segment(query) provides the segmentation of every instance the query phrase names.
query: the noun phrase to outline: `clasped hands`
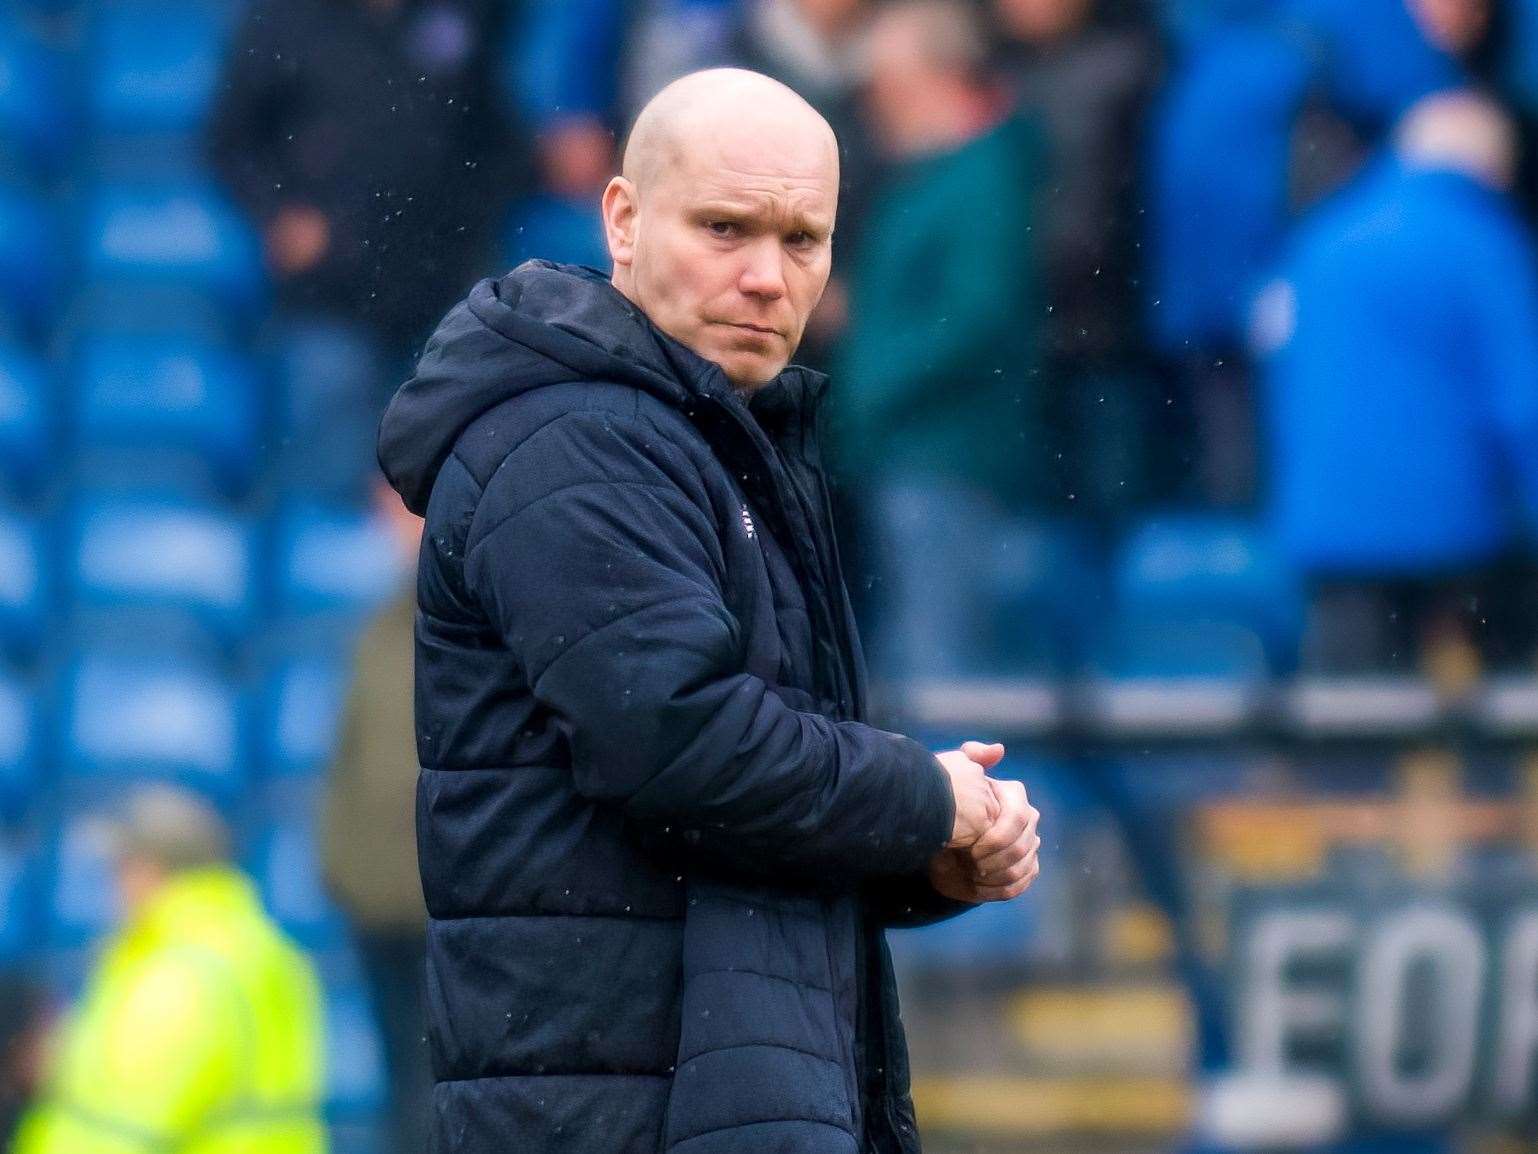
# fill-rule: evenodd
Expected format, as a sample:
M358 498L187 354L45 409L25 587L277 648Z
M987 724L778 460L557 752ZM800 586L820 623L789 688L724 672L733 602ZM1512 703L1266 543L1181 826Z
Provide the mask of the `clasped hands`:
M936 891L949 898L970 903L1010 900L1024 892L1039 874L1038 853L1041 843L1037 830L1040 814L1029 802L1025 788L1019 781L992 779L985 773L1004 757L1003 745L968 741L959 748L935 755L949 777L955 804L955 818L950 842L929 864L929 880Z

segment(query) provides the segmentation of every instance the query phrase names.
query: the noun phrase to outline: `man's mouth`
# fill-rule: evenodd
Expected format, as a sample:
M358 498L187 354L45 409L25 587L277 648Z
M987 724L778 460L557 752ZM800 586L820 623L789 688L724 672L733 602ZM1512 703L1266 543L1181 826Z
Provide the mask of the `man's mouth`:
M767 335L780 335L778 330L771 327L745 322L722 322L731 326Z

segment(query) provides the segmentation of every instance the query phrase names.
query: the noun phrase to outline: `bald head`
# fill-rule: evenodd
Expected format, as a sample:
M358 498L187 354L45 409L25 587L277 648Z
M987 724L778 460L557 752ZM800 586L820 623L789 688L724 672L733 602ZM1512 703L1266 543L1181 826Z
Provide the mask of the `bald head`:
M828 280L839 178L838 142L825 119L793 90L765 76L736 68L693 73L667 86L643 108L628 138L622 172L605 189L603 211L615 286L665 332L718 365L739 389L750 390L771 380L787 363Z
M785 139L802 146L821 147L836 176L838 163L837 141L829 124L807 101L789 87L765 75L743 69L723 68L693 72L667 85L643 107L631 129L623 155L622 175L642 190L660 173L668 170L693 151L733 139L746 141L750 134L763 133L759 140Z

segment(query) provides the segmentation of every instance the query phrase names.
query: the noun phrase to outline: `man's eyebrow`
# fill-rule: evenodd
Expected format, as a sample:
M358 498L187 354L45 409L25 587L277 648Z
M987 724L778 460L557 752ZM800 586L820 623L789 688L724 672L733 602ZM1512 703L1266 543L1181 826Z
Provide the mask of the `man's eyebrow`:
M694 208L695 216L706 217L713 215L727 217L760 217L765 215L763 205L748 201L739 201L726 198L718 197L698 203ZM792 214L791 220L793 227L819 234L831 232L832 221L823 215L798 211Z
M739 216L758 215L763 212L763 206L747 201L732 200L727 198L714 198L698 203L695 207L695 212L702 215L715 214L726 216Z

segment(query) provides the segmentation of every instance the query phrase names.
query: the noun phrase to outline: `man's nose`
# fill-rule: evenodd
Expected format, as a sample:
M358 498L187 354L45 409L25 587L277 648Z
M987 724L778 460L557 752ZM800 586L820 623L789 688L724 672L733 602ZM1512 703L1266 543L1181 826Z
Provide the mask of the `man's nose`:
M784 272L784 254L777 237L763 237L747 248L745 253L746 261L739 279L739 288L744 294L774 301L785 295L786 291Z

